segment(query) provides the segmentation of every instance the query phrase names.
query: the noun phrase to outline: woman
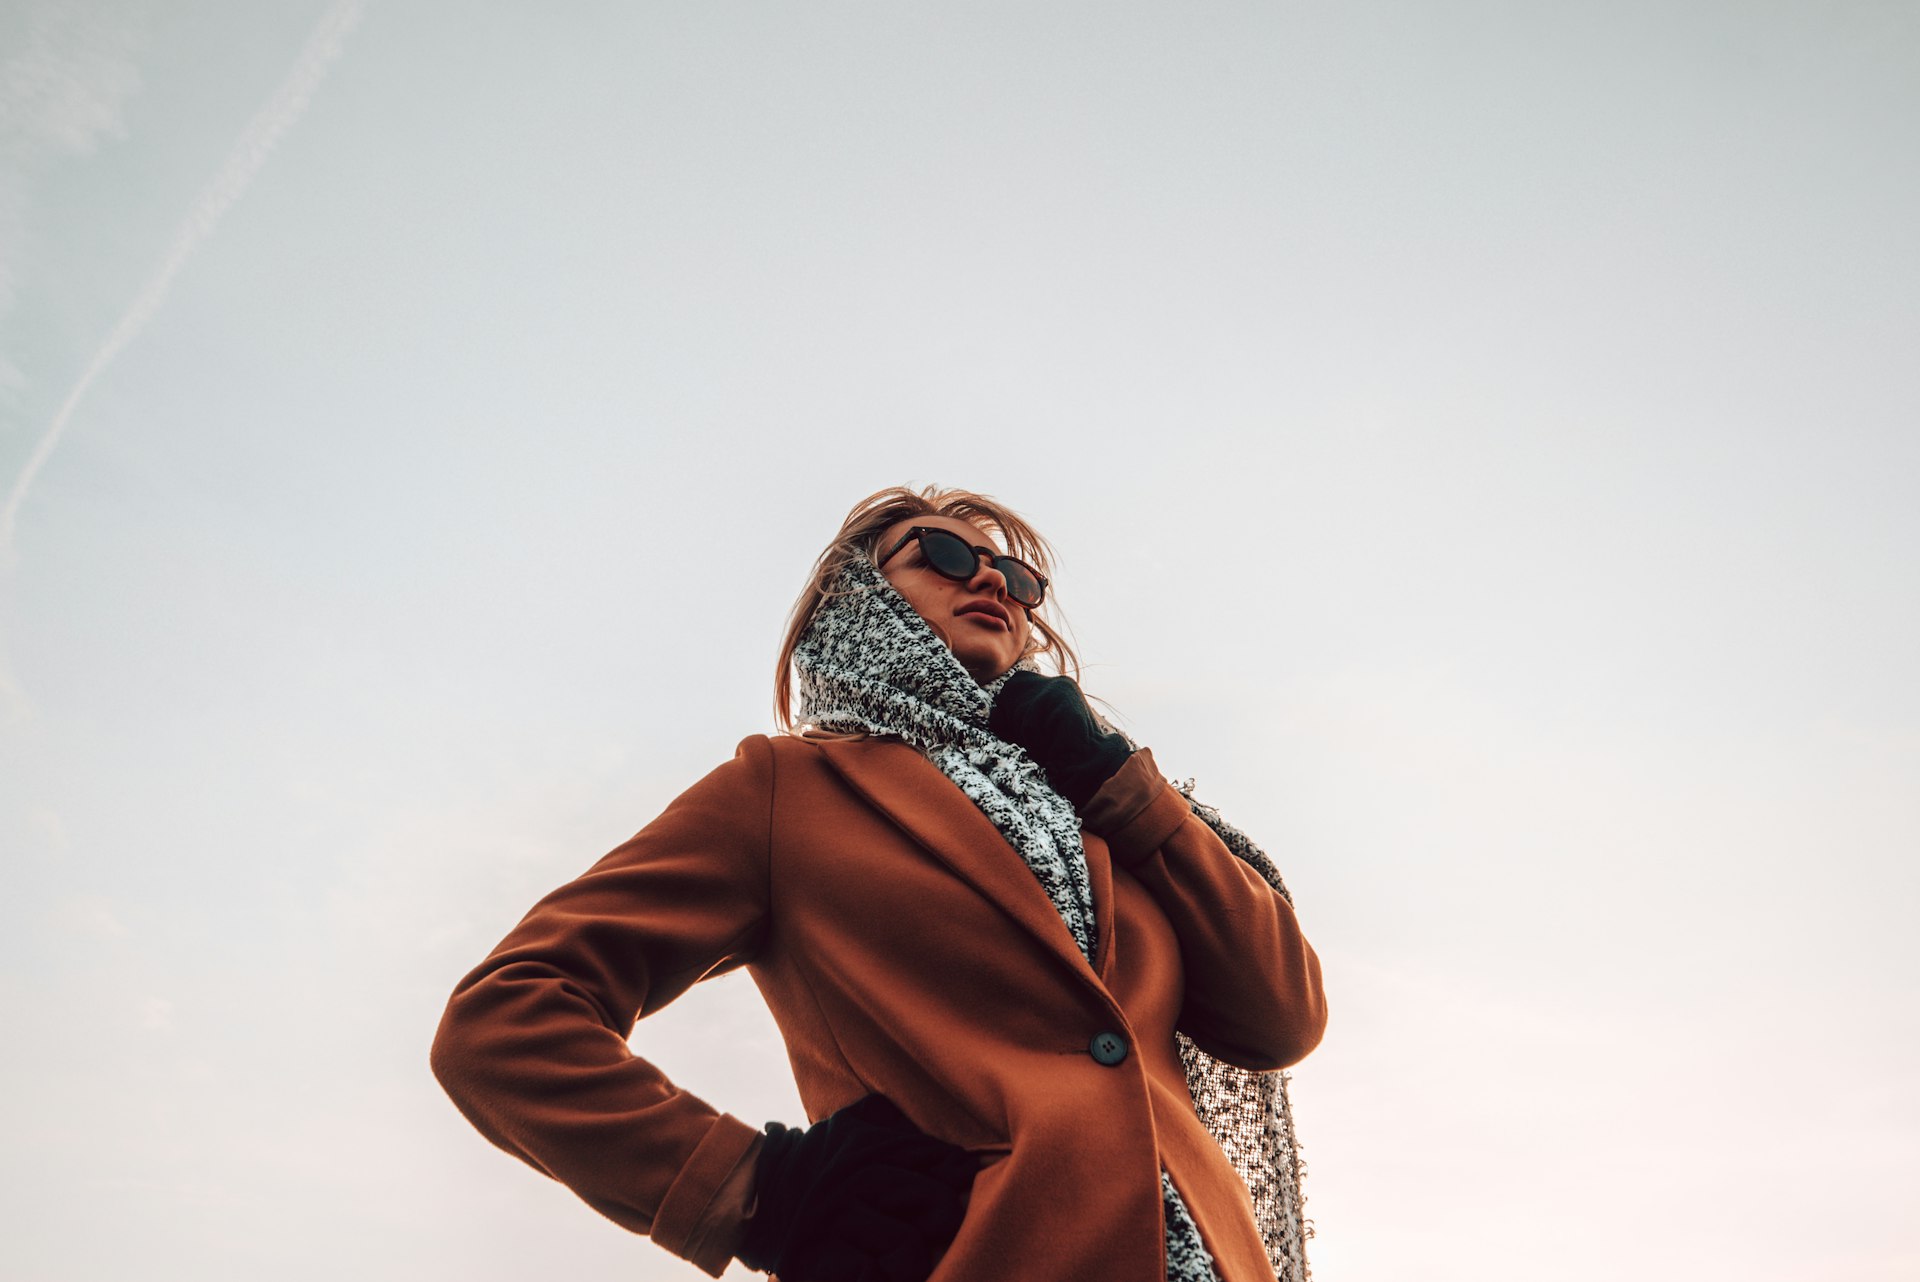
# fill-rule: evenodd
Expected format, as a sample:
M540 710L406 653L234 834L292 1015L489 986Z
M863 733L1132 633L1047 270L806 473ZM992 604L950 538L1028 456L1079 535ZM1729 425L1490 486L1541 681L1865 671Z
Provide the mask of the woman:
M1198 1117L1182 1057L1237 1065L1250 1083L1305 1056L1326 1023L1319 967L1283 892L1253 869L1265 856L1165 782L1149 756L1097 721L1071 677L1075 657L1045 620L1047 545L1019 516L979 494L931 488L883 490L854 507L796 606L778 668L776 710L789 728L797 692L801 732L745 739L736 754L581 877L546 897L454 992L434 1046L434 1068L457 1105L490 1140L569 1186L599 1211L717 1276L734 1257L793 1282L1065 1282L1252 1282L1274 1276L1247 1186ZM705 977L746 965L778 1022L812 1127L755 1129L684 1091L625 1045L633 1024ZM1064 672L1047 678L1032 663L1044 654Z

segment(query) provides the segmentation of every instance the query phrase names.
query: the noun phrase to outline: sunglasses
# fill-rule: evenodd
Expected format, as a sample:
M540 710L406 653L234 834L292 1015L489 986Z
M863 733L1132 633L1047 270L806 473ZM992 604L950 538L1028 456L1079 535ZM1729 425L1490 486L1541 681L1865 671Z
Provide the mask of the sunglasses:
M990 566L1002 576L1009 599L1029 610L1039 607L1044 599L1049 580L1020 559L997 553L990 547L969 544L962 537L944 528L915 526L878 561L881 567L910 542L918 540L925 565L945 577L962 582L971 581L978 569L980 557L986 557Z

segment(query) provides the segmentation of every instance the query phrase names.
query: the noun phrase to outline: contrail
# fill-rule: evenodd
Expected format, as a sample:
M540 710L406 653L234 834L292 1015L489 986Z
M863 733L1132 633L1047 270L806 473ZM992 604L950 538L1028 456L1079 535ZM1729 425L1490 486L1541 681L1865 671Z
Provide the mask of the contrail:
M284 132L296 122L343 47L344 40L361 18L365 0L339 0L323 14L284 80L243 131L227 159L192 207L159 265L123 313L67 395L15 483L0 514L0 567L10 568L14 559L13 541L17 516L33 481L54 450L93 383L146 326L164 302L175 276L252 182Z

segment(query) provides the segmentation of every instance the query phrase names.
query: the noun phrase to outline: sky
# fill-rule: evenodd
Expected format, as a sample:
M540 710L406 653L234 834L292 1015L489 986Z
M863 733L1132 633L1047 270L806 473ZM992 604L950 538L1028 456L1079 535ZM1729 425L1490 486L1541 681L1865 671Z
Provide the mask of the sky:
M1920 1277L1920 931L1920 363L1920 8L1890 0L1243 3L457 5L418 0L5 0L0 5L0 677L0 1273L14 1280L511 1277L576 1268L649 1282L702 1276L486 1144L439 1093L426 1054L446 994L533 902L628 836L771 718L772 658L808 565L855 500L884 485L935 482L989 491L1032 519L1059 549L1054 597L1121 724L1276 857L1326 967L1332 1027L1292 1079L1320 1282L1879 1281ZM633 1045L706 1100L753 1123L800 1118L778 1035L744 976L704 984L637 1030Z

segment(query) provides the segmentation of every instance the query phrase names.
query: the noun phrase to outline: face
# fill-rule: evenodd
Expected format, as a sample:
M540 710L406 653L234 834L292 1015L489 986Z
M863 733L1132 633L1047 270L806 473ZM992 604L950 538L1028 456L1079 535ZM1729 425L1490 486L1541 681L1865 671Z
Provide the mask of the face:
M1028 611L1007 597L1003 576L980 557L974 574L966 583L950 579L927 566L917 542L911 542L883 565L881 573L943 640L976 681L985 684L1010 669L1025 652L1032 631ZM884 532L877 546L883 557L916 525L950 529L973 545L992 547L996 553L1004 551L984 530L956 517L919 516L898 521Z

